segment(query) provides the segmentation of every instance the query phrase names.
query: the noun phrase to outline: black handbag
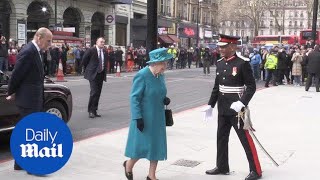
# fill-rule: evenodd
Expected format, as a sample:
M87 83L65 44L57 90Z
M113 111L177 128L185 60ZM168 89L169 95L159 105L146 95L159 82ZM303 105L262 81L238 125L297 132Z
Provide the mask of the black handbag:
M167 109L167 105L165 111L166 126L173 126L174 123L172 114L172 110L171 109Z

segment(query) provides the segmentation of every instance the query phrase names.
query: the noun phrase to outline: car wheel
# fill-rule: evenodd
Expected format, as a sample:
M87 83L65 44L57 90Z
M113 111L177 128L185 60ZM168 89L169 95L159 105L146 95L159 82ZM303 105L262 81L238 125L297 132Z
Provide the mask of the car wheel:
M48 103L45 106L45 112L56 115L57 116L62 119L66 122L67 122L67 115L66 111L67 112L65 108L62 104L63 103L61 103L57 101L52 101Z

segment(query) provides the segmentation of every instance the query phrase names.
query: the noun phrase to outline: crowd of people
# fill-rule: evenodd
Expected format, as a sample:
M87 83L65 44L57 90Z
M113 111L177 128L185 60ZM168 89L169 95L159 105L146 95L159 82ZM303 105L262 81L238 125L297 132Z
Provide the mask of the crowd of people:
M251 67L253 72L254 78L258 81L262 80L265 81L265 87L269 87L269 84L271 81L274 86L288 84L288 85L292 84L295 86L301 86L305 85L306 92L311 87L313 78L318 92L319 90L320 61L319 45L315 45L313 49L311 46L303 45L293 45L286 48L283 46L278 46L268 47L262 46L260 49L256 48L253 49L253 53L245 53L244 56L247 56L250 60Z

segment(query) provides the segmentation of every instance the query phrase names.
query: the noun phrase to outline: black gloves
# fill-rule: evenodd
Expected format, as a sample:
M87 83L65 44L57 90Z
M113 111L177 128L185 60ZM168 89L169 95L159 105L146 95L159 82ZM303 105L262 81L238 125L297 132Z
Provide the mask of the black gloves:
M170 98L166 97L165 97L163 101L164 105L169 105L171 101Z
M137 122L137 128L142 132L144 128L144 123L142 118L136 120Z

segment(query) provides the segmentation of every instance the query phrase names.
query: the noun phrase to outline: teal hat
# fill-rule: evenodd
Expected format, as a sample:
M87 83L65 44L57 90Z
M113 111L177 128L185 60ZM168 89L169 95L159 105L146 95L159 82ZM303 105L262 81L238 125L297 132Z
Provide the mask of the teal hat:
M173 58L173 55L168 53L168 49L166 48L159 48L154 50L153 49L150 53L149 51L149 57L151 59L147 62L145 62L149 64L154 63L166 61Z

